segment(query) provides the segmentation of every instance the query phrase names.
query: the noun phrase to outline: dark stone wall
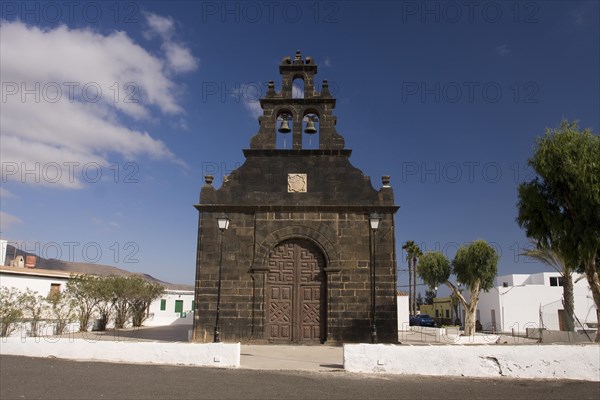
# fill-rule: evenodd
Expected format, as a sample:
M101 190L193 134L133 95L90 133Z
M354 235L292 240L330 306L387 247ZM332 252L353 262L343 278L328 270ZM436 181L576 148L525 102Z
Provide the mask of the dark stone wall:
M200 211L196 287L194 338L198 341L212 341L216 310L217 283L221 234L217 226L217 217L225 211L231 221L229 229L223 233L223 259L220 321L222 341L264 341L266 320L265 295L268 253L285 239L298 238L310 240L321 250L325 258L327 343L366 342L370 340L370 233L368 213L376 211L382 215L382 221L375 235L377 323L380 342L397 342L395 244L393 191L387 184L378 191L371 186L370 179L349 163L350 150L245 150L246 162L229 176L218 191L208 182L201 190L200 203L195 207ZM288 193L287 173L307 173L307 193Z

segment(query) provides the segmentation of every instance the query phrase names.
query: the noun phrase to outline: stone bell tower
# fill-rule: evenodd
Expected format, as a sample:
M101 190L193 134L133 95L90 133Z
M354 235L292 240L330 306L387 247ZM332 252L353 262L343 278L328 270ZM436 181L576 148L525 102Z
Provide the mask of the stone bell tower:
M315 81L317 66L310 57L302 58L299 50L293 59L285 57L278 68L282 77L281 90L277 92L273 81L269 82L265 97L259 100L264 113L259 118L259 132L251 138L250 148L243 151L246 161L223 180L220 189L213 188L213 176L206 176L196 207L200 213L199 221L195 292L194 341L212 341L219 302L219 332L222 341L251 341L282 344L309 344L371 341L374 323L379 342L397 343L396 286L396 262L394 228L394 215L397 210L389 177L383 176L380 190L373 189L369 178L348 162L352 151L344 148L344 140L336 131L336 118L332 113L336 103L324 79L318 92ZM217 219L226 215L230 222L227 230L219 229ZM369 216L378 216L381 220L376 230L371 229ZM295 82L303 83L303 91L294 89Z

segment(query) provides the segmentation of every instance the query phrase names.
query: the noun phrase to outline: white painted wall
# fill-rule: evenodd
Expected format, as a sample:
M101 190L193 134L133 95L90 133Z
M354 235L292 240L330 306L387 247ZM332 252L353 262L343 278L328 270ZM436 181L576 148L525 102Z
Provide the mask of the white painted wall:
M544 327L550 330L559 330L558 309L564 309L561 301L563 292L563 286L550 286L550 277L559 277L560 273L552 272L546 272L530 275L520 274L500 276L496 279L497 286L486 293L481 292L478 308L481 323L485 331L492 327L492 310L495 310L495 328L502 332L525 333L527 328L539 328ZM575 304L575 314L582 323L590 322L595 324L596 320L595 307L587 281L584 277L574 284ZM574 274L574 281L580 278L580 274ZM542 319L540 319L540 308L542 312ZM508 287L502 285L506 282Z
M570 379L600 381L600 349L597 344L583 345L491 345L469 346L424 346L369 344L344 344L344 368L350 372L440 376L499 377L534 379Z
M150 305L149 312L151 316L144 324L146 326L152 326L169 325L181 318L180 314L175 312L176 301L183 301L183 311L186 315L193 312L194 291L172 290L166 290L164 294ZM161 300L165 300L165 310L161 310ZM194 322L192 318L186 318L186 321Z
M69 278L67 277L50 277L26 275L16 275L5 273L0 270L0 286L9 288L13 287L24 293L28 288L44 297L48 295L52 284L60 284L60 290L63 291L66 287L66 283Z
M399 331L410 330L409 321L409 296L405 295L397 295L397 307L398 329Z
M5 264L6 256L8 241L6 240L0 239L0 266L2 266Z
M65 359L116 362L204 366L235 368L240 367L240 343L183 343L116 341L92 341L83 339L57 338L30 338L24 339L16 337L0 339L0 354L29 356L30 357L53 357Z

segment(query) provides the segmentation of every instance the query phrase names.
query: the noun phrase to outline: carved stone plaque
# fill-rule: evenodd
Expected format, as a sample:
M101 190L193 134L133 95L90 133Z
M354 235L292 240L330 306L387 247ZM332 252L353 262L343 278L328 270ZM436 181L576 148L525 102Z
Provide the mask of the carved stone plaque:
M291 173L288 176L288 192L307 192L307 174Z

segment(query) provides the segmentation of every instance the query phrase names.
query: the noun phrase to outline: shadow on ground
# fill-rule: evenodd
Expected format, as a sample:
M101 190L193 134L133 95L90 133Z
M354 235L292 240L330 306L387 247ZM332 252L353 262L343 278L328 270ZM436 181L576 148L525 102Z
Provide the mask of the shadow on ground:
M192 325L168 325L170 326L131 328L119 330L108 330L101 332L96 331L63 335L76 338L81 338L92 341L100 340L129 341L139 340L144 341L157 341L180 342L188 342L188 331L192 329Z

